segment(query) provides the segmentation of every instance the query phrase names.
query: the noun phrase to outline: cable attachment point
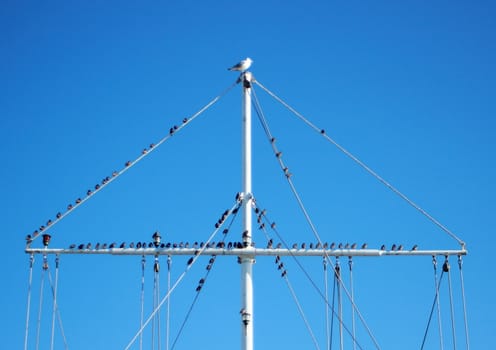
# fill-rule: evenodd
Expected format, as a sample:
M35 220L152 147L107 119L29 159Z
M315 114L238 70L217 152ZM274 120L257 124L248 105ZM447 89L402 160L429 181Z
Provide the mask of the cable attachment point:
M251 314L246 311L244 308L240 310L241 318L244 325L247 326L251 321Z
M443 264L443 271L445 272L449 272L450 268L449 261L448 262L448 257L446 256L445 262Z

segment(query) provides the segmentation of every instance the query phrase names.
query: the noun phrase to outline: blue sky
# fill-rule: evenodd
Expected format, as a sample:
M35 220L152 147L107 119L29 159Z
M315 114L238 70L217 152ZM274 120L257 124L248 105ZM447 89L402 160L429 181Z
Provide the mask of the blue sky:
M248 55L255 60L251 70L256 78L467 242L469 254L463 261L470 339L473 349L489 349L495 341L495 286L490 258L495 241L493 231L494 195L496 31L494 3L487 1L437 1L311 2L255 1L244 4L225 1L193 2L57 2L4 1L0 15L0 77L0 124L3 194L0 200L4 230L4 289L0 322L4 348L22 348L25 332L29 256L24 253L24 237L129 160L137 158L143 148L167 135L169 128L194 113L238 78L225 69ZM146 241L158 229L167 241L205 241L222 211L230 207L241 185L240 90L238 86L184 129L53 228L52 247L68 247L70 243ZM429 249L458 249L454 241L255 86L267 120L293 176L293 181L324 241L368 243L370 248L397 243ZM139 328L141 257L61 256L58 301L68 345L72 349L123 349ZM357 304L382 349L419 349L434 294L432 258L355 258L353 279ZM234 258L218 258L175 349L207 348L232 349L239 345L239 267ZM270 258L260 258L254 267L255 299L255 348L312 349L313 345L287 287ZM287 242L315 242L254 115L253 193ZM321 347L325 348L324 305L295 263L285 258L290 278ZM203 258L196 263L171 298L171 339L175 337L209 258ZM34 349L42 257L35 257L29 346ZM465 345L457 264L452 260L458 347ZM41 348L48 348L51 319L49 289L44 290ZM324 288L321 258L306 258L301 261L320 288ZM445 345L451 346L448 292L443 283L442 303ZM152 308L152 259L148 259L145 289L147 313ZM173 280L183 272L187 258L174 257L171 274ZM428 348L437 347L437 323L429 331ZM361 325L357 331L364 348L374 348ZM167 283L166 260L162 258L161 295ZM228 240L237 240L241 224L238 218ZM263 233L256 231L254 239L260 247L265 245ZM61 335L56 331L56 348L62 348ZM162 334L165 338L165 314L161 314ZM152 333L146 330L145 340L148 349ZM351 318L348 304L346 322Z

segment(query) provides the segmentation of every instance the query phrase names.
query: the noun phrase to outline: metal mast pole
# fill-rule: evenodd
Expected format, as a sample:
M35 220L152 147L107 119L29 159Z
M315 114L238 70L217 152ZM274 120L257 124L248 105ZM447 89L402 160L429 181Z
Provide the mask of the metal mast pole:
M249 72L244 72L241 77L243 86L242 125L242 203L241 208L242 212L243 228L242 239L245 250L249 251L254 249L252 246L252 204L253 200L252 191L252 182L251 175L252 171L251 154L251 84L252 74ZM254 255L249 254L245 254L239 257L239 261L241 265L241 350L253 350L253 294L252 271L254 260Z

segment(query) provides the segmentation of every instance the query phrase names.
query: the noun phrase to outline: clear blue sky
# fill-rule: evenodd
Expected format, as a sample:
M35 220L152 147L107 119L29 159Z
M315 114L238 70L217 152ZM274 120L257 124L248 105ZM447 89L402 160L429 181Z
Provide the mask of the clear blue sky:
M495 284L491 258L494 236L496 73L496 11L492 1L390 1L350 2L334 1L294 2L270 0L241 3L225 1L168 1L139 4L129 1L42 2L4 1L0 15L0 78L0 126L2 170L3 276L0 325L3 349L23 348L30 257L24 253L24 237L126 162L137 157L143 148L161 139L176 124L228 87L238 76L225 69L248 55L255 60L251 70L255 77L466 241L469 254L463 261L471 345L473 349L490 349L495 342ZM233 204L234 196L240 189L240 87L236 87L213 107L53 228L52 247L68 247L70 243L146 241L158 229L167 241L206 241L219 215ZM320 235L325 241L368 243L370 248L393 243L424 248L457 249L458 244L257 88L257 94L295 184ZM59 274L58 300L67 341L70 349L123 349L139 328L141 257L62 256ZM355 298L359 308L382 349L419 349L434 294L431 258L392 258L354 259ZM176 348L237 349L239 342L239 267L234 258L218 258ZM309 349L314 347L285 283L270 258L258 258L255 267L255 348ZM315 242L256 120L254 120L254 195L288 242ZM321 347L325 349L324 305L292 259L285 259L289 275ZM171 339L176 335L209 258L201 258L171 297ZM41 264L37 255L34 271L30 329L30 348L34 348ZM457 264L452 260L458 348L465 348ZM49 290L44 290L42 349L48 349L51 318ZM301 261L320 288L324 288L321 258L308 258ZM443 283L442 304L445 346L451 345L448 293ZM152 309L152 259L147 259L146 310ZM173 258L172 280L184 270L187 258ZM437 323L429 331L428 348L437 348ZM373 348L361 324L356 328L365 349ZM160 279L163 294L167 281L165 258ZM264 247L264 236L257 231L253 240ZM238 240L241 229L233 229L228 240ZM64 348L58 330L55 348ZM162 335L165 335L165 314L161 314ZM144 341L149 345L151 336L148 329ZM346 306L346 319L349 326L350 308Z

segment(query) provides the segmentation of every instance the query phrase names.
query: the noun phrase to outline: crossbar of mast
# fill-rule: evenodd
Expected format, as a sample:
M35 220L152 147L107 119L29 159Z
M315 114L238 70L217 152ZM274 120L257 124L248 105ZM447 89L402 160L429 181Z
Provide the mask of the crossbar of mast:
M240 257L245 256L249 257L264 256L314 256L318 257L329 256L347 256L352 257L356 256L371 257L396 256L463 256L467 254L467 250L452 250L448 249L422 250L392 250L370 249L297 249L271 248L235 248L231 249L219 248L207 248L203 249L185 248L142 248L138 249L132 248L89 249L43 248L26 248L25 253L30 254L57 255L79 255L83 254L88 255L114 255L139 256L148 255L155 256L160 255L171 256L175 255L182 256L202 255L209 256L236 256Z

